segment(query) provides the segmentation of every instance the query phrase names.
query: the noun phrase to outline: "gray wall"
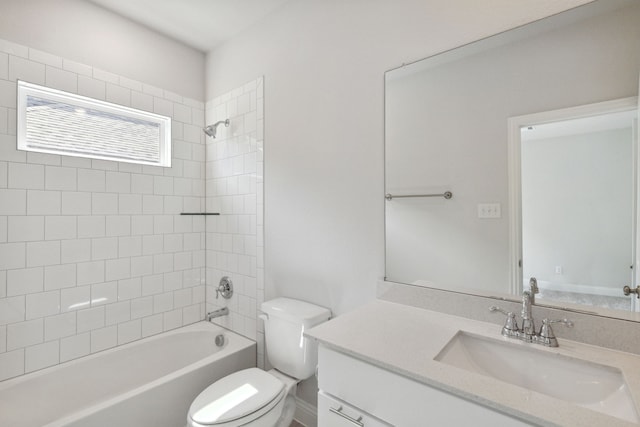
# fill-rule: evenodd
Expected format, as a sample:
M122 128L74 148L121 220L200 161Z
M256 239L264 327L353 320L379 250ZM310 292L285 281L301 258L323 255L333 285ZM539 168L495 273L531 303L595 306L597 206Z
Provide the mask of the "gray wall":
M260 75L265 75L265 296L286 295L325 305L340 314L375 297L375 281L384 275L383 196L383 174L384 72L403 63L421 58L556 12L586 1L539 1L519 4L505 0L478 3L474 1L416 0L404 1L401 7L389 1L302 1L291 2L255 27L207 54L207 100Z
M384 275L384 201L383 197L384 71L400 65L478 39L585 2L549 0L519 3L508 0L477 1L473 0L405 0L401 4L384 0L326 1L300 0L291 2L259 24L207 54L207 100L264 74L265 109L265 299L280 295L298 298L328 307L338 315L376 298L376 280ZM314 401L316 390L312 382L301 387L300 394L305 400Z
M528 141L522 143L522 186L523 276L526 280L530 277L556 285L571 285L565 290L579 292L575 285L590 287L594 293L619 296L621 286L631 281L633 204L633 154L632 133L630 128Z
M199 101L204 100L204 54L84 0L0 0L0 38L8 40L69 59L168 90Z

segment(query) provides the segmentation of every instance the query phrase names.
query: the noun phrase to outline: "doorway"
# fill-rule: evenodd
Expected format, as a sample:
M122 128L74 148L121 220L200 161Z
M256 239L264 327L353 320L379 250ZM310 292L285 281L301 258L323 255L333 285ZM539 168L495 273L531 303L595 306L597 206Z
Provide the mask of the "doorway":
M536 277L540 290L539 298L548 302L585 305L620 310L637 310L636 298L625 296L622 291L623 286L637 283L636 273L638 165L637 134L637 98L620 100L541 113L510 119L512 156L512 178L519 183L511 195L518 212L511 212L512 232L518 236L512 239L512 262L517 263L512 276L514 292L521 293L530 277Z

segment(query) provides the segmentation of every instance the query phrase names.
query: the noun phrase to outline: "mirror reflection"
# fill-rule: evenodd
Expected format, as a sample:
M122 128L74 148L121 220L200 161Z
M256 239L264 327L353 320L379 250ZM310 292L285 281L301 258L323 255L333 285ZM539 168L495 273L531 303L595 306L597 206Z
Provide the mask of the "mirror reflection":
M599 1L385 73L385 193L392 195L385 202L386 249L386 280L498 296L518 295L531 276L538 277L542 300L635 311L635 296L624 296L623 285L637 286L636 261L638 166L637 100L640 57L640 3L632 0ZM437 197L451 191L452 198Z
M634 226L636 222L634 204L636 165L634 161L634 122L637 116L636 100L614 102L630 109L612 112L602 111L604 104L595 105L592 116L571 119L570 110L555 111L553 121L549 123L518 125L521 140L508 142L520 146L520 184L522 247L521 253L523 277L537 277L542 299L619 309L630 310L633 299L624 296L620 284L633 283Z

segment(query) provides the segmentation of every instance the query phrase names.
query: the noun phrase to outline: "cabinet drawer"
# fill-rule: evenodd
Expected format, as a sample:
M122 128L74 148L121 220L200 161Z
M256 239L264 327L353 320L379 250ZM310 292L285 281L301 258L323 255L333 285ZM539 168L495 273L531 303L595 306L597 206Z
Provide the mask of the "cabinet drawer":
M321 391L318 394L318 427L390 427L391 425L384 422L363 411Z
M471 425L475 427L493 427L498 426L521 427L534 425L478 404L439 390L338 352L321 345L319 349L319 388L332 397L346 402L394 425L402 427L424 426L428 425L439 426L456 426Z

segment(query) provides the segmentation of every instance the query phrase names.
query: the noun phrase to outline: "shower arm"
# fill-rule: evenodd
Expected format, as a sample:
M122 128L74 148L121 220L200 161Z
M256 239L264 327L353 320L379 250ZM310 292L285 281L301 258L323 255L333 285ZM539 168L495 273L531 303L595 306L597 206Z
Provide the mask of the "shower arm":
M211 125L206 126L203 130L205 134L213 138L216 138L217 128L220 124L224 124L226 128L227 127L228 127L230 123L230 119L225 119L227 120L222 120L215 123Z

